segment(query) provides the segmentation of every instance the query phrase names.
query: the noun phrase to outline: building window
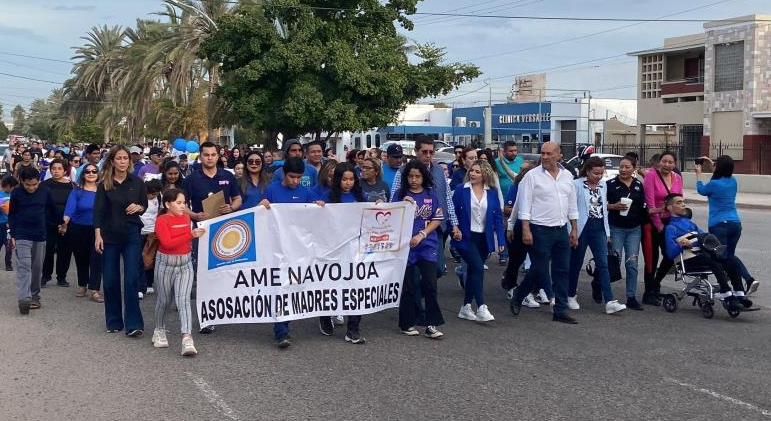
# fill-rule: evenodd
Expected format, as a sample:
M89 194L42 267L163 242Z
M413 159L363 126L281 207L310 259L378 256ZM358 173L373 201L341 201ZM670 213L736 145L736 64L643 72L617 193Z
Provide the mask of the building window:
M642 81L647 82L642 84L641 94L641 98L647 99L660 97L660 82L663 81L663 54L650 54L652 55L642 56L643 65L642 68Z
M715 57L715 92L743 90L744 54L744 41L726 44L717 44L714 51Z

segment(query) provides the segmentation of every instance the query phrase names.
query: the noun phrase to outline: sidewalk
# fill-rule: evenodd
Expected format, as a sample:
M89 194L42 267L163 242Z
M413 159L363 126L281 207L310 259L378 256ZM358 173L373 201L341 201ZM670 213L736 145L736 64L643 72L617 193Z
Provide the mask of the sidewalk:
M737 208L752 209L764 209L771 210L771 195L767 194L747 193L738 193L736 201L737 203ZM694 203L707 203L707 197L699 195L695 189L684 189L684 194L687 200Z

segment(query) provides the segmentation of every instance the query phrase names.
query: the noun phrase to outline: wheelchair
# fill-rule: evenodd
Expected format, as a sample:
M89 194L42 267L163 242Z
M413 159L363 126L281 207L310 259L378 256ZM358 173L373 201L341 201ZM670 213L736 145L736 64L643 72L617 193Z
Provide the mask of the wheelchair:
M676 282L685 285L681 291L662 295L662 306L668 313L674 313L678 307L678 303L687 297L692 297L692 306L698 306L703 317L709 319L713 318L715 313L715 292L719 290L719 286L711 283L709 277L714 274L707 268L690 268L686 271L685 260L682 252L675 262L675 270L674 277ZM698 239L702 247L696 252L705 253L709 257L714 259L723 254L726 248L712 234L699 234L692 237ZM722 305L732 319L738 317L742 310L730 307L728 300L722 300Z

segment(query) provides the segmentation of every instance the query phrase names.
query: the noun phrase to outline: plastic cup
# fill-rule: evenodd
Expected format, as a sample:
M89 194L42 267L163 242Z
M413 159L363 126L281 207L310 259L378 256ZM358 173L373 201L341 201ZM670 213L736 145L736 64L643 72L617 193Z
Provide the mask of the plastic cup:
M627 210L621 211L620 210L620 215L623 216L627 216L629 211L629 208L633 202L632 198L624 197L620 199L620 203L624 204L628 206Z

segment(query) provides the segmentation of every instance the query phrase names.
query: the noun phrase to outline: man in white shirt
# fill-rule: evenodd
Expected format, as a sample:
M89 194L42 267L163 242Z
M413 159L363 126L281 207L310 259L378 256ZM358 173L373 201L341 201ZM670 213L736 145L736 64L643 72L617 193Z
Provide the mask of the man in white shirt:
M526 174L519 184L516 207L522 224L523 244L530 246L529 254L532 262L530 270L510 301L510 309L515 317L519 314L522 301L533 288L536 282L549 276L549 265L551 262L551 277L554 293L553 321L576 324L576 320L567 314L568 274L571 249L578 245L577 222L578 214L576 194L571 173L559 164L561 153L559 145L552 142L545 142L541 148L541 164Z

